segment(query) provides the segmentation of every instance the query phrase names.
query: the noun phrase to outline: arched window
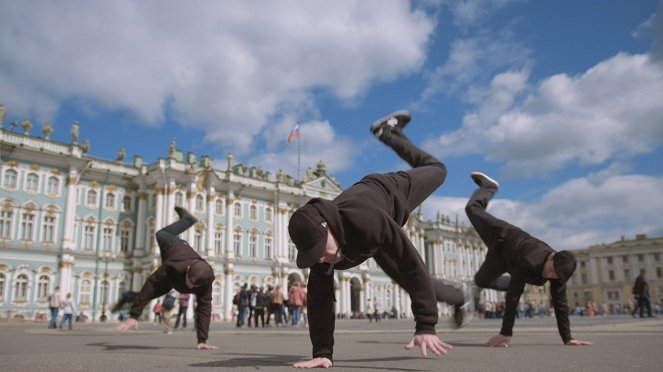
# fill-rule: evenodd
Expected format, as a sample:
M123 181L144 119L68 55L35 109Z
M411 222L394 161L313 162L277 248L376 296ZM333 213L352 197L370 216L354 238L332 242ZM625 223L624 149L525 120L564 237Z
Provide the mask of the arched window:
M34 173L30 173L27 175L25 187L27 192L36 193L38 190L39 176Z
M238 202L234 204L234 217L238 218L242 218L242 207L241 203Z
M179 192L178 191L175 195L175 205L178 206L182 207L184 204L184 197L183 193Z
M80 305L90 305L91 295L91 281L87 279L85 279L81 281L81 282L79 290L79 301Z
M129 248L131 244L131 230L127 228L122 228L120 231L120 252L125 253L129 252Z
M250 220L256 221L258 218L258 209L256 205L251 205L249 209L249 216Z
M27 301L28 276L25 274L19 274L16 278L15 283L14 290L15 288L14 295L14 301Z
M237 231L235 231L233 238L233 247L235 256L240 257L241 257L241 241L242 239L241 232Z
M271 259L272 257L272 237L270 236L266 236L264 240L265 254L265 259Z
M86 205L91 206L96 206L97 202L97 194L96 190L89 190L87 194Z
M92 250L95 245L95 241L94 236L95 238L96 230L95 225L91 224L86 224L84 227L83 245L83 249L86 250Z
M17 186L17 181L18 175L17 171L16 171L12 169L8 169L5 173L3 182L3 186L9 188L13 188L14 190Z
M219 215L223 215L224 214L225 204L222 198L218 198L215 203L215 213Z
M107 193L105 203L105 207L108 209L115 209L115 207L116 197L114 193L109 193L111 192Z
M35 215L29 212L25 212L22 214L21 229L21 240L26 241L33 241L34 221Z
M55 216L51 216L48 215L44 216L44 217L42 229L42 241L45 242L54 242L55 220Z
M267 207L265 210L265 221L268 223L272 223L273 219L273 214L272 209L271 207Z
M223 239L224 235L222 230L221 230L214 232L214 241L215 253L218 257L219 256L223 255Z
M37 287L37 301L46 301L49 293L50 283L50 277L46 275L43 275L39 277Z
M251 258L256 258L257 256L257 234L256 232L252 232L249 238L249 254Z
M132 198L129 196L124 196L123 199L122 207L123 211L128 212L126 211L131 211L132 205Z
M199 230L195 230L194 241L194 250L200 254L203 254L203 232Z
M9 209L5 210L0 210L0 239L9 239L11 236L12 222L13 214L12 210Z
M60 182L58 178L54 176L50 176L48 179L47 186L47 193L51 195L54 195L59 193L59 188Z
M201 195L197 195L195 199L195 207L197 211L204 211L204 197Z

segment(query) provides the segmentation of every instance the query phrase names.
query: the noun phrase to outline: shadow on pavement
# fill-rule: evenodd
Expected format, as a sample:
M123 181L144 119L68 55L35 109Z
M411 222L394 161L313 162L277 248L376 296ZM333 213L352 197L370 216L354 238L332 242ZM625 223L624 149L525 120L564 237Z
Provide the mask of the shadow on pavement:
M108 343L102 342L97 343L90 343L86 346L99 346L104 347L106 351L125 350L153 350L164 349L161 347L148 346L140 345L116 345Z

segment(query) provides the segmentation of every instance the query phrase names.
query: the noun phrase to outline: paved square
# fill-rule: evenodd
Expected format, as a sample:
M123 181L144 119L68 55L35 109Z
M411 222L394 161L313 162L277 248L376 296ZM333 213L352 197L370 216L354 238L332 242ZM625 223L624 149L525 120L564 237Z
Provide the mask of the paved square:
M659 371L663 361L663 319L637 319L622 317L571 318L572 332L577 339L592 341L596 345L588 347L572 347L562 345L553 319L517 319L511 348L488 348L482 345L500 329L500 320L476 320L462 330L450 330L444 318L438 328L440 338L456 346L446 357L421 358L418 352L404 350L402 346L410 340L414 326L412 320L386 320L377 324L362 320L343 320L337 322L334 369L346 371L386 370L391 371L521 371L525 370L548 371ZM209 342L219 347L217 351L195 351L195 332L188 330L165 336L160 326L143 322L139 330L125 334L114 333L113 327L118 323L75 324L73 332L49 330L46 323L0 323L0 354L2 371L66 371L73 370L96 371L210 371L220 369L238 371L292 371L292 363L309 358L311 349L307 330L287 328L235 329L231 323L212 323Z

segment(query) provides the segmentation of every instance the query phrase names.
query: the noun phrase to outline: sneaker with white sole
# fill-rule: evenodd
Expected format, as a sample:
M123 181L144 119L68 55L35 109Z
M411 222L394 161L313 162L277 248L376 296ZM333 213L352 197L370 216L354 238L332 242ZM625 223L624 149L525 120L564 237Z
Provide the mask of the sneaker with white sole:
M473 297L471 289L468 285L464 284L461 287L464 294L465 300L463 304L454 306L453 325L458 329L462 328L466 326L470 323L473 318L474 304Z
M491 187L496 189L499 188L499 183L485 174L481 172L472 172L471 177L476 184L481 187Z
M385 127L396 128L402 129L408 124L411 119L411 115L409 111L405 110L400 110L392 113L382 118L375 121L370 127L371 132L377 137L380 138Z

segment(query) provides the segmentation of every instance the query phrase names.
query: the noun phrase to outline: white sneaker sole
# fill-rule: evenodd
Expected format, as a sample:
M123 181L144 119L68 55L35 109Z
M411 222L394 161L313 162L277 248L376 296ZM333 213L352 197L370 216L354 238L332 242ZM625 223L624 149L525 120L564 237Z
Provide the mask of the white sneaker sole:
M477 182L477 185L482 186L482 182L480 181L488 181L486 182L493 184L494 188L499 188L499 184L498 182L487 175L481 172L471 172L471 177L476 184Z

